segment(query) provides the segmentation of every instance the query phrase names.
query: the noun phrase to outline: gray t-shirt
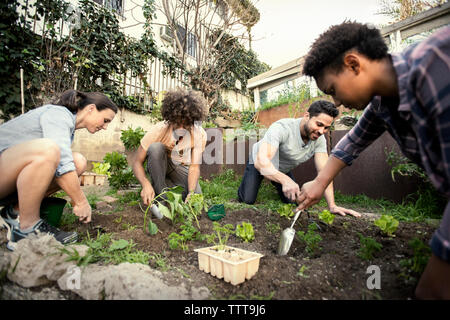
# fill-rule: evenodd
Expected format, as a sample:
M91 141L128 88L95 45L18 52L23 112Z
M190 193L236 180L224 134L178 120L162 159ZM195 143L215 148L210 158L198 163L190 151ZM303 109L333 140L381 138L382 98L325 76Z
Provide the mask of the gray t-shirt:
M73 159L71 147L74 137L76 115L71 113L66 107L48 104L31 110L0 125L0 153L12 146L35 139L46 138L53 140L60 147L60 161L55 174L58 177L68 172L75 170L75 165Z
M322 135L315 141L310 140L306 145L300 135L300 123L303 118L285 118L274 122L269 128L262 139L253 145L252 154L249 158L251 163L254 163L257 153L262 142L266 142L272 146L278 148L276 153L272 159L272 162L276 169L283 173L287 173L296 167L301 163L305 162L311 158L316 153L327 153L327 147L325 137Z

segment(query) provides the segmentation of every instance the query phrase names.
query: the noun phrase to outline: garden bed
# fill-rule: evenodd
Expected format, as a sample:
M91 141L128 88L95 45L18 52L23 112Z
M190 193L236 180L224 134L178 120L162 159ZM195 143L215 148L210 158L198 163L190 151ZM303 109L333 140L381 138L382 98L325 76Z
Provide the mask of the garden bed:
M383 235L373 223L377 214L365 214L360 218L337 216L331 226L318 225L323 229L316 232L323 238L319 245L321 249L311 254L305 251L305 244L296 236L288 254L284 256L277 256L280 233L292 223L285 217L281 217L277 212L247 208L239 210L227 210L225 217L219 221L222 225L227 224L237 225L244 221L252 223L255 233L255 240L249 243L243 242L233 234L228 240L228 245L262 254L258 272L250 279L235 286L199 269L198 256L194 250L208 246L207 241L191 241L187 243L188 250L174 250L169 248L168 237L173 232L180 232L179 227L166 218L161 220L153 219L159 230L154 236L143 231L144 214L136 203L124 204L118 202L94 211L91 225L85 225L77 222L63 228L67 230L76 230L84 240L88 235L92 239L103 233L113 233L115 239L131 240L136 244L134 248L149 253L151 257L149 264L155 268L180 272L186 281L209 288L214 298L221 299L243 298L248 299L405 299L414 298L414 289L417 283L417 275L408 271L400 262L413 257L413 251L408 243L415 237L427 244L436 227L425 223L401 222L393 238ZM373 260L364 260L357 255L361 246L359 234L372 238L383 246L381 251L373 253ZM381 273L381 289L369 290L367 286L368 273L367 268L371 265L379 266ZM202 234L213 234L213 223L204 212L199 218L200 230ZM295 231L306 231L310 222L306 215L302 214L294 226ZM168 282L173 280L173 272L162 272ZM364 212L366 208L359 208L359 212Z

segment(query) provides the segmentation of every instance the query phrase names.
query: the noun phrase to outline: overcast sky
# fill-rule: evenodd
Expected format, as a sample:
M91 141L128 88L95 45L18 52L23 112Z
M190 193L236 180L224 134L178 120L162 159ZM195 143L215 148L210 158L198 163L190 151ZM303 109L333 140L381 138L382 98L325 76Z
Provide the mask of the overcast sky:
M389 19L385 16L374 14L381 8L380 0L253 0L254 4L260 13L260 20L252 29L252 49L257 53L260 60L268 64L273 68L307 54L310 46L316 38L330 26L342 22L346 19L364 23L381 24L387 24Z

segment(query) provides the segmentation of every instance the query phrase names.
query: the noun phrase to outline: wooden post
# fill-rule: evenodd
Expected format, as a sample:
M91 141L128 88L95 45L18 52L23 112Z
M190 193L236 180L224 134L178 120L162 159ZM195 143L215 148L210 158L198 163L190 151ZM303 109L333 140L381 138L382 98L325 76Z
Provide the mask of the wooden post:
M24 85L23 72L23 68L20 68L20 76L21 92L21 101L22 109L22 113L23 115L25 110L24 101Z
M259 87L255 87L254 90L254 106L255 110L254 111L258 110L260 106L260 96Z

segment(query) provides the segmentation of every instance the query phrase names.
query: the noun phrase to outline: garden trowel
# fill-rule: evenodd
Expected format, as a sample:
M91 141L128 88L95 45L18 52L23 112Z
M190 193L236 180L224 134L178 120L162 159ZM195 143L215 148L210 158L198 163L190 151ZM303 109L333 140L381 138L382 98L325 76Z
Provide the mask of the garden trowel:
M300 214L302 210L299 210L295 212L295 214L294 219L291 225L291 227L287 228L282 232L278 249L278 255L285 255L287 254L289 250L295 235L295 231L293 227Z

